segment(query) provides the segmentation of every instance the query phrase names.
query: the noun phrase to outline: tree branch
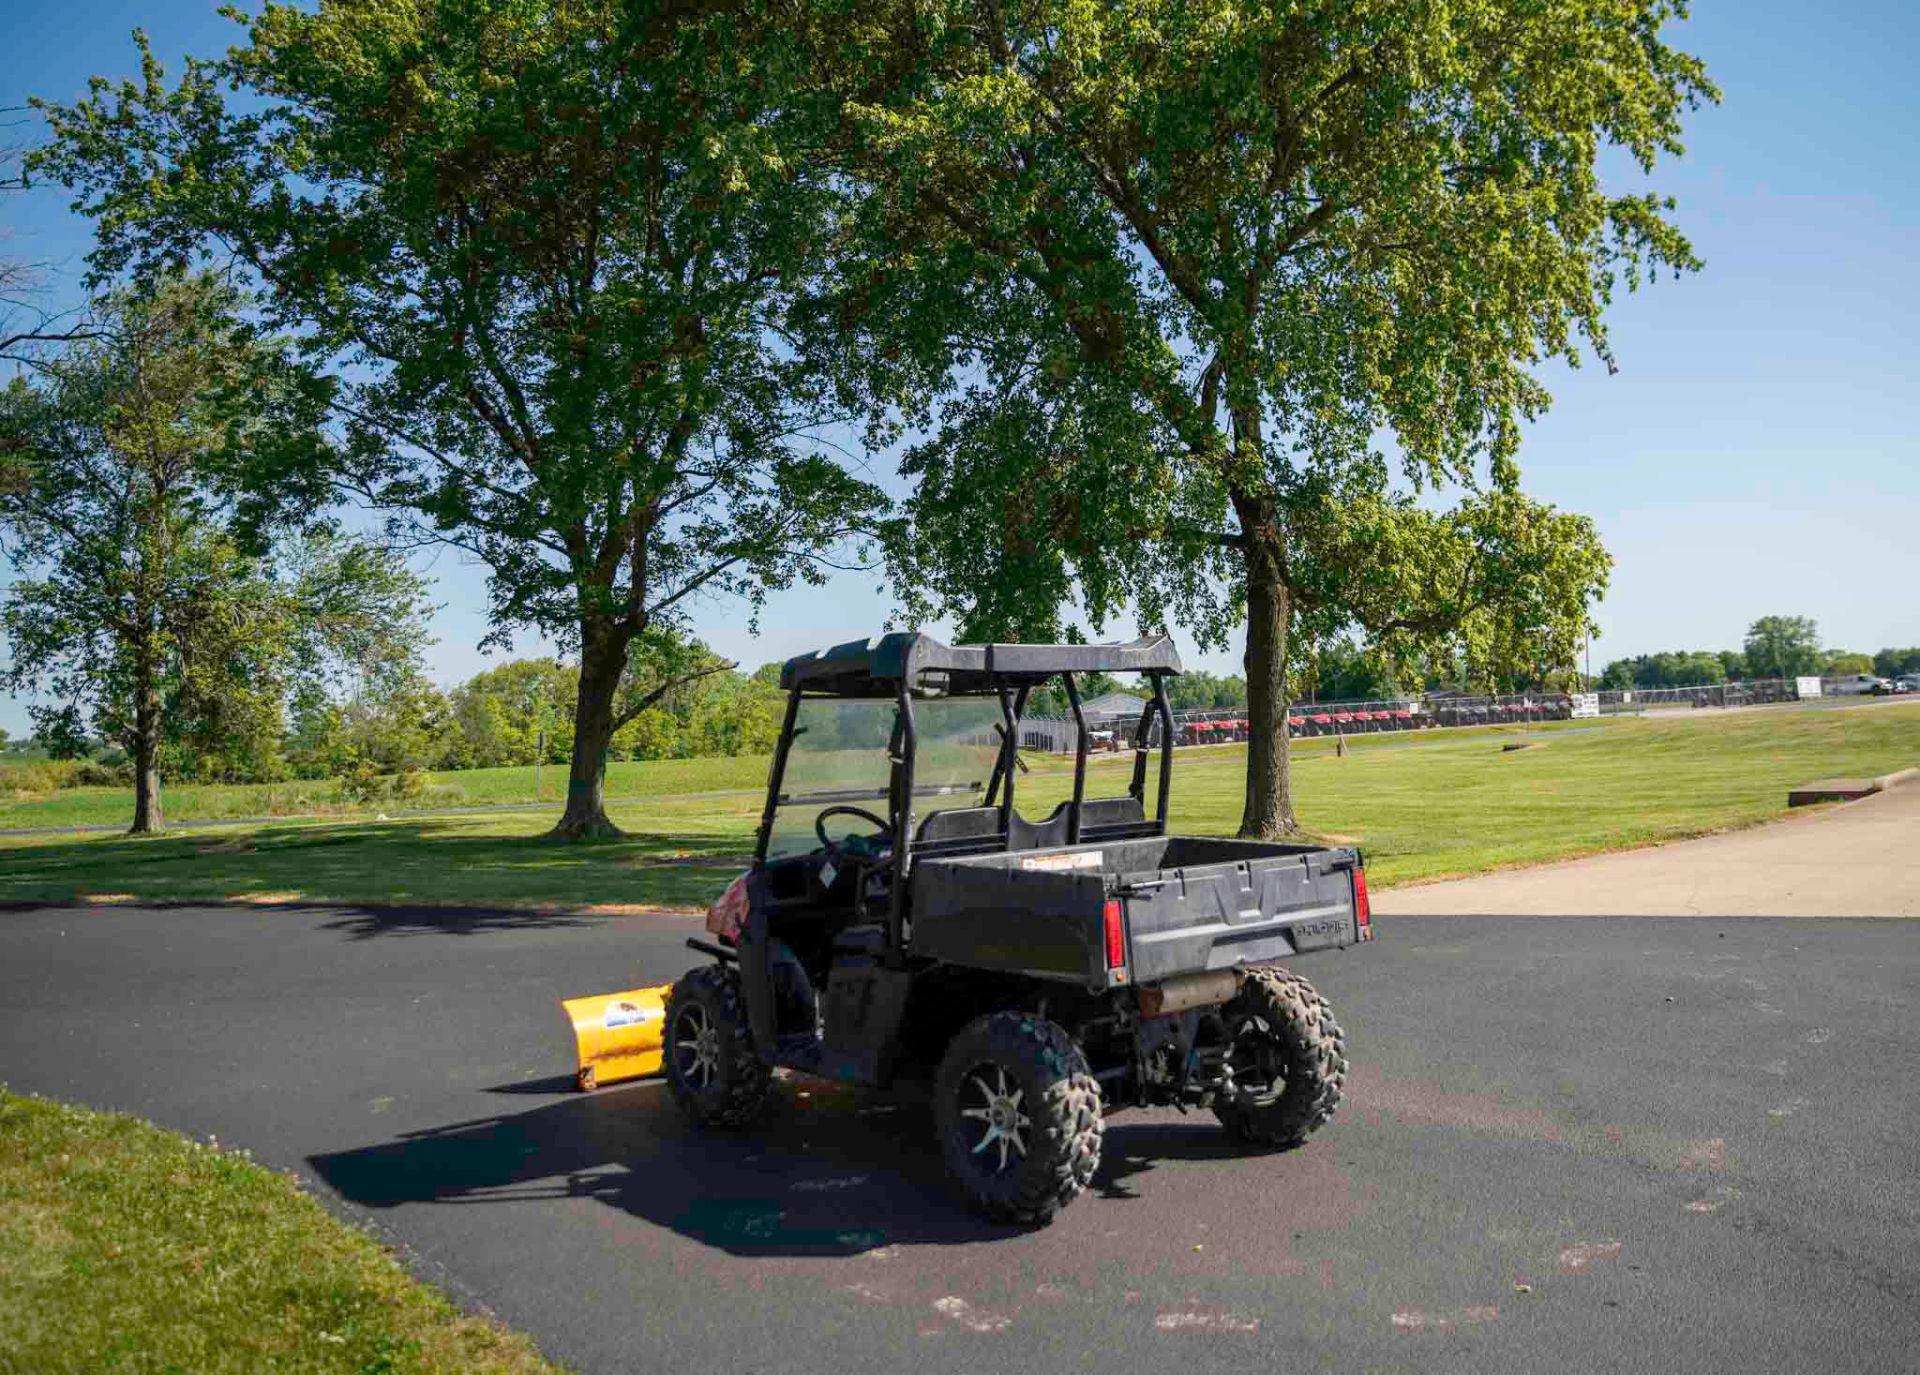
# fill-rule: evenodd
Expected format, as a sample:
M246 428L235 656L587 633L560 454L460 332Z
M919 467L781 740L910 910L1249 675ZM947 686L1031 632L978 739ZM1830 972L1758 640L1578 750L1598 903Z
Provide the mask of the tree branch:
M664 698L670 691L721 672L731 671L738 666L734 661L718 661L695 670L670 678L647 693L637 702L617 714L612 725L612 732L617 732Z

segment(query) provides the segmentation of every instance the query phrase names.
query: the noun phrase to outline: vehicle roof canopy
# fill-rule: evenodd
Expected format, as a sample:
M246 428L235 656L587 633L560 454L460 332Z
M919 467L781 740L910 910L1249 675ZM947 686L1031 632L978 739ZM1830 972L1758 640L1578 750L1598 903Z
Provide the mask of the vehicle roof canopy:
M1181 673L1180 659L1170 637L1162 633L1115 644L1006 644L948 645L924 633L908 631L842 644L788 660L781 668L781 688L846 697L892 697L903 680L913 688L957 696L994 694L998 684L1036 684L1062 672L1149 673Z

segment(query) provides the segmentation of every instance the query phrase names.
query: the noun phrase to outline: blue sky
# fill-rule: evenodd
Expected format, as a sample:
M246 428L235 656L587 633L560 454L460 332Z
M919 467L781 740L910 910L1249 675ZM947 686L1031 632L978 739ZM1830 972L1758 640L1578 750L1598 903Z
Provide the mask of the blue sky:
M1609 318L1620 371L1548 369L1556 404L1528 433L1521 460L1533 495L1594 517L1617 564L1593 661L1660 649L1735 647L1752 619L1773 612L1814 616L1828 644L1861 650L1920 643L1920 94L1909 67L1920 40L1920 10L1886 0L1821 9L1771 0L1700 0L1679 41L1705 59L1726 100L1692 117L1686 159L1660 167L1651 185L1678 198L1680 221L1707 262L1705 272L1621 298ZM233 30L202 0L70 0L64 5L12 5L0 61L0 106L77 96L89 75L132 71L131 29L145 26L162 57L217 51ZM744 607L704 606L699 630L718 649L750 666L872 631L893 607L873 576L839 574L829 586L775 594L751 635ZM442 603L431 662L435 678L451 683L483 666L484 570L445 553L430 567ZM88 235L53 188L0 203L12 236L7 252L53 262L52 291L72 297ZM1223 672L1238 667L1232 651L1188 658ZM0 727L20 730L21 705L0 699Z

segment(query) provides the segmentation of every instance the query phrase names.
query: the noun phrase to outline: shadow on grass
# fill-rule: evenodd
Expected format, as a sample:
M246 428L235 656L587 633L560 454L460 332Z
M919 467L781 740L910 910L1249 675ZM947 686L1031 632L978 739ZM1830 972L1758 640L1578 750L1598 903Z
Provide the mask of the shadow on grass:
M241 900L314 901L374 904L412 910L437 906L494 909L522 904L570 905L704 906L722 890L736 867L744 867L743 840L730 836L639 835L593 842L558 842L533 834L495 834L452 819L272 826L255 830L139 838L68 838L0 848L0 901L53 903L110 894L122 899L153 902Z
M454 1124L355 1150L310 1157L315 1172L349 1202L376 1209L421 1203L474 1205L588 1198L717 1249L742 1257L852 1255L890 1245L952 1245L1008 1238L1025 1229L992 1223L970 1212L944 1171L929 1104L912 1091L882 1095L818 1081L799 1080L776 1089L763 1122L745 1133L704 1132L686 1125L662 1081L651 1080L593 1095L573 1095L521 1112ZM1089 1193L1113 1201L1136 1197L1125 1181L1170 1160L1230 1163L1243 1155L1213 1121L1171 1122L1128 1115L1109 1120L1103 1162ZM493 1092L523 1094L564 1088L567 1080L497 1087Z

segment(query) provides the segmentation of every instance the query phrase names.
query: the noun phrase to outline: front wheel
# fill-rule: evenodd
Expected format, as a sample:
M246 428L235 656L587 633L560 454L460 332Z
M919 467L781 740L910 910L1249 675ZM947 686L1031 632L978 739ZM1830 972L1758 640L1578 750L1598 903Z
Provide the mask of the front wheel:
M1269 1148L1292 1148L1331 1118L1343 1095L1348 1066L1343 1036L1325 999L1303 978L1277 966L1245 969L1239 993L1222 1009L1230 1039L1228 1055L1233 1072L1233 1091L1215 1100L1213 1112L1232 1135L1249 1144Z
M770 1071L754 1052L739 976L735 970L713 965L691 971L674 985L666 1004L663 1056L669 1088L682 1111L695 1123L705 1126L739 1127L751 1121L763 1108L770 1086Z
M1100 1088L1079 1048L1063 1028L1043 1018L1014 1011L983 1016L966 1026L949 1045L936 1075L935 1112L946 1166L974 1205L995 1220L1031 1225L1043 1225L1084 1190L1098 1168L1104 1129Z

